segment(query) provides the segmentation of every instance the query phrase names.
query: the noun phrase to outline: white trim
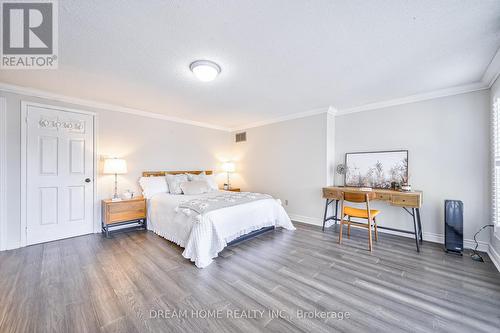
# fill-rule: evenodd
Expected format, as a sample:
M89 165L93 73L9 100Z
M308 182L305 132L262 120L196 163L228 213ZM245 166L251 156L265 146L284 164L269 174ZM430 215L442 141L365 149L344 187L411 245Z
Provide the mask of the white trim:
M320 218L316 218L310 217L294 214L288 214L290 218L292 221L301 222L303 223L310 224L318 226L322 226L322 221L324 221Z
M111 104L98 102L85 99L76 98L59 94L52 93L38 89L18 86L0 82L0 91L17 94L27 95L33 97L43 98L55 101L79 105L80 106L93 108L130 114L145 117L170 121L195 126L230 132L230 129L216 125L169 116L157 113L149 112Z
M98 115L95 115L93 120L94 130L94 135L93 139L94 143L94 171L93 175L94 191L94 233L102 233L101 222L101 207L99 197L99 162L100 158L99 149L99 120Z
M342 115L378 109L394 106L408 104L423 101L456 95L489 89L488 85L482 82L475 83L443 89L432 91L425 93L407 96L405 97L382 101L339 110L338 115Z
M487 252L490 244L488 243L490 242L478 241L478 246L477 250L483 252ZM475 243L473 239L465 239L463 240L464 244L464 248L470 249L474 249L475 245Z
M239 126L231 129L232 132L239 131L252 128L259 127L276 123L297 119L313 116L330 112L334 112L335 109L331 106L320 108L310 110L303 112L295 113L279 117L252 123L243 126Z
M7 185L6 168L7 158L6 153L7 143L7 124L6 126L7 118L6 119L7 114L6 97L0 97L0 251L7 249L7 222L6 209L7 205L6 201L7 195L7 191L6 187Z
M488 83L480 82L438 90L374 103L367 104L355 107L343 109L337 109L332 106L328 106L303 112L296 113L239 126L232 128L174 117L152 112L143 111L111 104L104 103L57 94L33 88L18 86L0 82L0 91L3 91L16 94L20 94L62 102L74 104L81 106L136 115L149 118L158 119L179 123L229 132L233 132L267 125L286 121L308 117L324 113L329 113L336 116L365 111L374 110L387 107L412 103L433 99L488 89L493 82ZM490 65L487 70L494 67Z
M80 106L130 114L145 117L169 121L189 125L228 132L232 132L266 125L279 122L302 118L324 113L329 113L334 115L338 112L333 106L329 106L297 113L240 126L232 128L174 117L152 112L144 111L120 106L112 104L98 102L86 99L82 99L54 93L30 87L24 87L0 82L0 91L40 98L61 102L73 104Z
M498 271L500 272L500 255L493 246L492 244L489 244L487 252L491 260L494 264Z
M318 226L322 226L323 220L320 218L316 218L310 217L294 214L288 214L291 220L294 221ZM435 233L423 232L423 240L435 243L444 244L444 235ZM385 229L379 229L379 232L389 234L401 236L414 239L414 235ZM478 241L478 251L487 252L490 244L488 242ZM474 248L475 244L474 239L464 239L463 243L465 248L470 249ZM325 227L327 228L333 225L333 221L328 221Z
M482 78L482 82L488 86L488 88L492 88L491 87L494 83L500 74L500 48L499 48L489 64Z
M21 100L21 190L20 188L21 194L21 228L21 239L19 247L23 247L27 245L27 223L26 219L27 199L27 139L27 114L28 106L33 106L40 107L62 111L83 114L92 116L93 122L93 128L94 154L93 165L94 169L93 176L93 211L94 211L92 224L93 226L93 231L96 232L96 225L99 214L98 191L97 173L98 171L98 155L97 146L98 140L97 123L98 119L95 112L81 110L75 109L52 105L44 104Z
M338 114L339 110L331 105L328 108L327 113L333 116L336 116Z
M20 242L19 247L24 247L27 243L26 225L27 226L26 218L27 186L26 182L27 174L26 175L27 170L26 166L27 160L27 148L26 146L27 142L26 138L27 132L27 102L21 101L21 117L20 121L21 125L21 160L20 173L21 177L20 182L20 205L21 209L20 214Z
M451 87L408 96L371 103L349 108L341 109L337 109L332 106L328 106L260 121L230 128L222 126L165 115L153 112L149 112L121 106L84 99L76 98L28 87L24 87L0 82L0 91L3 91L16 94L20 94L88 107L130 114L156 119L164 120L184 124L229 132L233 132L301 118L309 117L327 112L335 116L390 107L456 95L489 89L494 83L500 73L500 48L493 58L485 72L480 82Z
M95 112L77 109L76 109L54 105L34 102L21 100L21 105L22 109L24 107L31 106L54 110L59 111L63 111L82 114L94 116L97 114Z

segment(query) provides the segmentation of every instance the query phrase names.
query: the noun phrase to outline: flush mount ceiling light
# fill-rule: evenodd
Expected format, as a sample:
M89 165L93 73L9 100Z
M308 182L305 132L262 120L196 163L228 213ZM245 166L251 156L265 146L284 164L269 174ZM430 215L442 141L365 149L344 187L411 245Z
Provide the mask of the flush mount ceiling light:
M205 82L213 81L218 75L221 71L220 66L214 62L206 60L196 60L189 65L190 69L199 80Z

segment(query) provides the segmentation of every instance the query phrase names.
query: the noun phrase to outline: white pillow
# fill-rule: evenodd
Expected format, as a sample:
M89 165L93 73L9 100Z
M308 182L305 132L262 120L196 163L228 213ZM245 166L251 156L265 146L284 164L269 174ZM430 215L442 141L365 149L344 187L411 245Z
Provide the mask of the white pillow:
M169 191L165 176L164 178L163 176L160 177L142 177L139 179L139 183L143 191L143 195L146 199L150 199L154 195L158 193L168 193Z
M203 179L204 175L205 177L206 175L205 171L202 172L198 174L189 174L189 173L187 174L188 176L189 181L194 181Z
M214 191L218 190L218 186L214 175L206 175L205 172L204 172L197 175L191 174L189 174L189 180L192 181L206 181L209 187L210 191Z
M195 195L199 194L208 193L210 190L209 186L207 182L203 180L199 180L201 181L193 181L181 182L180 187L185 195Z
M182 194L182 190L180 186L181 183L189 181L188 180L188 176L185 174L181 174L177 175L166 175L166 178L170 192L170 193L175 194Z

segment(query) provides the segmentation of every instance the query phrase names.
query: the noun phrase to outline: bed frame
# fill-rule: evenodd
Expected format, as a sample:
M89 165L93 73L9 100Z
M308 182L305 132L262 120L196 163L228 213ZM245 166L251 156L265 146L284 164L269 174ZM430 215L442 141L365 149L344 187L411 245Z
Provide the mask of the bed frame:
M214 172L211 170L198 170L196 171L144 171L142 174L143 177L147 177L164 176L168 174L174 175L179 174L200 174L204 172L208 175L212 175Z
M164 176L168 174L174 175L179 174L200 174L204 172L208 175L212 175L214 172L211 170L191 170L189 171L144 171L142 174L143 177L153 177ZM236 244L264 233L275 229L274 225L269 227L265 227L258 230L253 231L247 234L235 239L226 245L229 246Z

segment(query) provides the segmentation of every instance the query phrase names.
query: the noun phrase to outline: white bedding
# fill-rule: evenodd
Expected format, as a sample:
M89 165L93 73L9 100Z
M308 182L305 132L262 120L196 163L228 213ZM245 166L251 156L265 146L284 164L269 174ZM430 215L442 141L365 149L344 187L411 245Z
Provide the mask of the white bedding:
M295 230L286 212L276 199L265 199L219 209L202 214L199 220L194 213L188 216L180 210L176 209L180 202L191 199L207 196L217 195L218 191L197 195L176 195L168 193L158 193L148 200L148 229L184 248L183 256L194 262L197 267L202 268L208 266L223 248L231 241L241 236L264 227L272 226L284 228L290 230Z

